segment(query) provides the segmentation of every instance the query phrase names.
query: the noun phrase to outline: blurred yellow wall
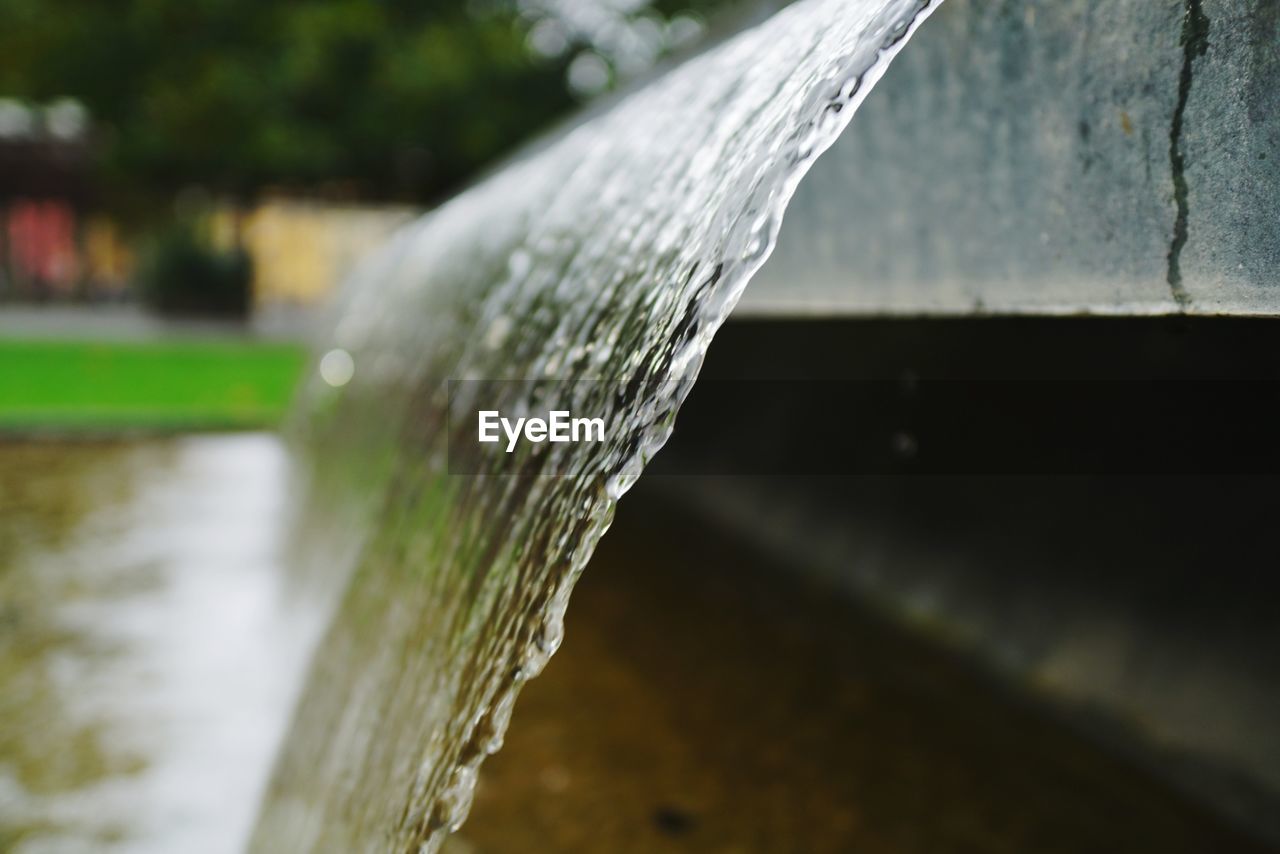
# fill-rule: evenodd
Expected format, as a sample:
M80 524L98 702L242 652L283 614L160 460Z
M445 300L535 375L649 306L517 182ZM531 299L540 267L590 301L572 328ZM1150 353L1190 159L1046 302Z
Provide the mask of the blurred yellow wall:
M122 235L115 222L103 216L92 216L85 223L82 240L84 257L89 286L97 294L118 294L125 289L134 270L134 257L132 249Z
M254 270L254 299L257 306L312 305L327 297L361 256L379 245L398 227L411 219L417 212L409 207L339 205L313 201L275 199L265 201L246 214L240 214L239 228L242 244L252 257ZM236 212L229 208L217 212L212 223L214 242L224 245L233 244L236 230Z

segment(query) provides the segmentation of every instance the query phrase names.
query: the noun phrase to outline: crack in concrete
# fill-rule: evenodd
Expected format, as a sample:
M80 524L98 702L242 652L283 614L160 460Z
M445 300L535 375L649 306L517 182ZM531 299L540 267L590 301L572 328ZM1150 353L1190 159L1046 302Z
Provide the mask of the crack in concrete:
M1179 78L1177 101L1171 122L1169 155L1176 209L1173 236L1167 256L1167 280L1174 300L1182 308L1189 303L1189 297L1183 285L1180 257L1188 238L1188 186L1185 174L1185 158L1182 149L1182 134L1185 112L1192 84L1194 60L1207 52L1210 23L1202 8L1202 0L1187 0L1179 43L1183 51L1183 60Z

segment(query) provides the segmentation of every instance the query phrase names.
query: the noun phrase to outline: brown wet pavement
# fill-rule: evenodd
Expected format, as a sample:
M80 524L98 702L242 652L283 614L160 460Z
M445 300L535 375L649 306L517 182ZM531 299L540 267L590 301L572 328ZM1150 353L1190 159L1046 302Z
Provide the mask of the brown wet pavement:
M1241 852L1269 850L1236 834L1182 796L1094 746L932 647L764 562L713 528L667 510L641 488L621 504L617 520L573 595L564 647L522 694L503 751L485 763L471 818L445 850L481 854L532 852L857 852L861 854L996 854Z

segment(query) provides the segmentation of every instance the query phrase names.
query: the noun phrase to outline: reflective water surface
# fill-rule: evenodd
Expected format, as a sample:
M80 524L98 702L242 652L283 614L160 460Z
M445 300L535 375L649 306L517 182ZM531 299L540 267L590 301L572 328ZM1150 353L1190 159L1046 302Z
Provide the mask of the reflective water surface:
M232 852L242 850L303 672L303 662L324 613L316 601L292 586L281 569L289 470L280 441L267 435L237 435L136 442L70 444L0 443L0 849L24 852Z
M670 494L642 484L597 555L569 614L566 647L526 692L507 744L480 778L472 821L445 845L450 854L527 852L863 851L872 854L947 852L1182 852L1258 850L1164 787L1008 698L945 656L762 558L732 536L670 505ZM265 435L72 445L0 444L0 850L23 852L234 852L242 849L312 641L326 611L321 600L282 568L281 513L294 483L280 443Z

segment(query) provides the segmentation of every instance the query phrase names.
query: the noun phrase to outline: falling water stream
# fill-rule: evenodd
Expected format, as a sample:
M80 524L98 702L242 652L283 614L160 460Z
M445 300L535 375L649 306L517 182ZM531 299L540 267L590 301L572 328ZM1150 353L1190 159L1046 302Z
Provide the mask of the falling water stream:
M314 472L306 518L317 573L346 588L331 628L319 649L257 824L254 850L433 851L465 820L481 762L500 748L517 694L560 645L567 599L621 498L666 440L712 337L772 248L785 206L812 161L832 143L896 53L939 0L806 0L670 73L462 195L404 231L348 283L326 351L328 363L306 391L294 426ZM603 417L609 428L602 443L524 445L511 454L475 456L450 424L451 380L522 380L492 387L493 409L533 413L568 395L571 410Z

